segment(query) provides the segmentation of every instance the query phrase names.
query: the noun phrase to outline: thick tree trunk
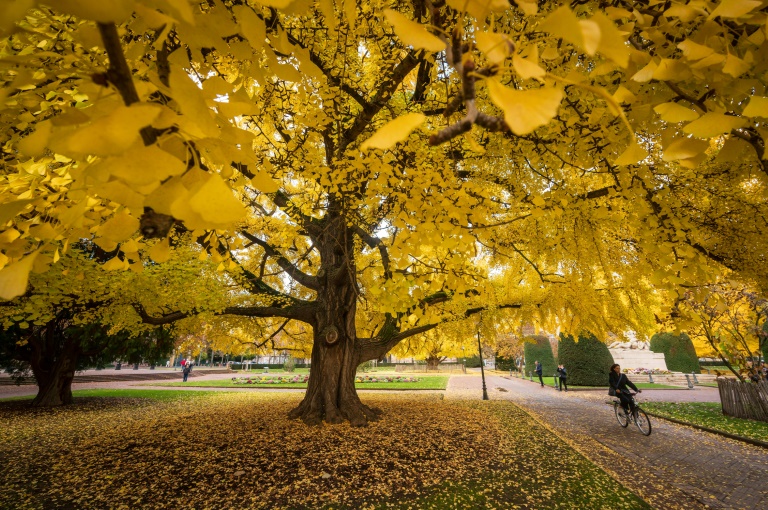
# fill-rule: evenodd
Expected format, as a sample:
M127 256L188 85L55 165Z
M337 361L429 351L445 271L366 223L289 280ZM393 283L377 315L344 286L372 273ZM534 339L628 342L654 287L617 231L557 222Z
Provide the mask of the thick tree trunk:
M439 365L445 358L433 355L429 355L426 359L427 371L438 371Z
M321 255L321 267L317 274L321 284L318 292L316 313L313 318L314 340L311 361L311 368L307 391L301 404L289 413L290 418L299 418L308 424L318 424L324 420L329 423L340 423L347 419L353 426L364 426L370 421L375 419L382 413L361 403L356 391L354 379L358 365L365 360L360 360L360 351L357 341L355 321L357 299L353 236L342 215L327 218L321 234L314 241Z
M321 332L315 334L310 377L306 394L299 406L290 412L289 418L300 418L307 424L315 425L324 420L329 423L340 423L347 420L354 426L364 426L370 421L376 420L381 413L378 409L368 407L361 402L355 388L355 375L358 364L354 347L355 339L341 338L329 345L329 337ZM330 328L331 340L335 331Z
M40 345L36 346L35 350L38 355L29 361L39 389L38 394L31 404L37 407L48 407L65 405L73 403L72 390L72 384L77 365L79 354L79 345L78 341L53 333L41 339Z

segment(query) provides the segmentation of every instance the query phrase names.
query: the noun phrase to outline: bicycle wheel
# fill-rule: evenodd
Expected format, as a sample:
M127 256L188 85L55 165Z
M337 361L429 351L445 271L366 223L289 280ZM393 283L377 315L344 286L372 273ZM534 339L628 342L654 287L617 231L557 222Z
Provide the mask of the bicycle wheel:
M615 414L618 422L622 427L626 428L629 423L629 416L625 413L623 408L616 402L614 405Z
M650 436L652 429L651 423L646 413L642 409L638 407L636 411L635 423L640 431L646 436Z

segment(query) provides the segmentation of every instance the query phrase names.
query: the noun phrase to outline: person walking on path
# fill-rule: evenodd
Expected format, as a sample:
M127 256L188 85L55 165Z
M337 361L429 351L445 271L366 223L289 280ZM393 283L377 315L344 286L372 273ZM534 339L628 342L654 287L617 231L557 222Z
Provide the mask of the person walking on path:
M629 386L638 393L642 392L631 382L625 374L621 373L620 365L614 363L611 367L609 375L609 384L615 391L621 402L621 405L625 412L631 411L634 414L635 407L632 401L629 390L626 388Z
M542 365L539 361L535 361L535 370L534 370L538 377L542 388L544 385L542 376L543 374L543 370Z
M183 382L187 382L188 377L190 373L192 370L192 365L190 362L186 362L184 366L182 371L183 373Z
M563 386L565 386L565 390L567 393L567 373L564 365L560 364L557 369L557 371L559 378L559 391L563 391Z

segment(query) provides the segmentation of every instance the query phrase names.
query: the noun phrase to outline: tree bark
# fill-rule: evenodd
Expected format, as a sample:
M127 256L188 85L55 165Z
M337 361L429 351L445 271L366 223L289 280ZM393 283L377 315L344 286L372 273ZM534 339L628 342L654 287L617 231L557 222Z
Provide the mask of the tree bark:
M77 365L79 354L79 342L63 335L54 327L40 339L30 340L39 344L34 346L36 354L29 362L38 385L38 393L31 404L36 407L49 407L67 405L73 403L72 390L72 384Z
M364 426L370 421L377 419L381 412L362 404L355 389L355 376L358 365L362 362L355 324L357 293L352 230L346 225L343 215L332 210L324 220L324 226L313 240L320 253L321 265L317 275L320 282L312 324L314 332L310 377L306 394L300 405L289 413L291 419L301 418L306 424L320 424L323 420L329 423L340 423L347 419L353 426Z

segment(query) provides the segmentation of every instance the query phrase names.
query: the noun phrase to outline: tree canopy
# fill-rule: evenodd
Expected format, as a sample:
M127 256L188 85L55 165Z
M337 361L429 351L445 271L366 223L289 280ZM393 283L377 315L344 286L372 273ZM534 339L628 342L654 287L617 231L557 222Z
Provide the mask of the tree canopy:
M766 98L766 7L752 0L665 2L643 1L575 2L493 1L174 0L58 1L14 0L0 5L0 139L3 170L0 183L0 297L9 300L26 293L30 271L62 273L62 256L85 238L103 250L102 271L132 271L141 289L122 309L138 328L183 320L239 320L264 338L285 334L312 353L313 373L346 373L334 382L316 376L297 415L308 421L346 419L361 425L377 414L358 402L348 367L380 357L405 339L478 312L518 314L554 331L650 331L687 288L723 278L741 278L762 291L768 288L765 259ZM178 303L153 299L163 288L142 281L147 268L178 261L161 279L183 274L183 261L203 259L215 267L211 297L177 292Z

